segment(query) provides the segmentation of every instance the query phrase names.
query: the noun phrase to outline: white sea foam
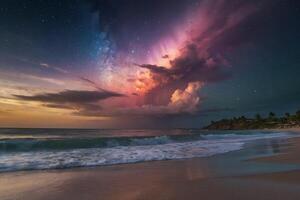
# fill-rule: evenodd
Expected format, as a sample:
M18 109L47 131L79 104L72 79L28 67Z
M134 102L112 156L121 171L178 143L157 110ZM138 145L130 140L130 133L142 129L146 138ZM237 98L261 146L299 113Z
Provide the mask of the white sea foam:
M179 159L199 157L205 157L242 149L246 142L260 139L283 138L292 137L292 135L285 133L274 133L272 134L238 135L233 134L221 135L210 135L204 136L204 140L200 140L184 142L149 145L146 140L147 145L129 146L120 146L108 148L92 148L68 150L42 151L18 152L9 152L11 153L0 154L0 171L10 171L23 170L44 169L63 168L88 166L107 165L129 163L148 161L160 160Z

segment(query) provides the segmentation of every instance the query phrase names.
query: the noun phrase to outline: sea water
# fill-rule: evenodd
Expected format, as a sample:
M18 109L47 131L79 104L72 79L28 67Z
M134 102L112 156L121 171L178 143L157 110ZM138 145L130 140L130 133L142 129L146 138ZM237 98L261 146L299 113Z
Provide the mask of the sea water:
M193 129L175 129L153 130L122 130L78 129L0 129L0 172L25 170L58 169L77 167L86 167L140 162L162 160L182 159L200 157L206 157L242 149L247 142L259 140L269 140L281 138L284 139L297 136L291 132L281 131L205 131Z

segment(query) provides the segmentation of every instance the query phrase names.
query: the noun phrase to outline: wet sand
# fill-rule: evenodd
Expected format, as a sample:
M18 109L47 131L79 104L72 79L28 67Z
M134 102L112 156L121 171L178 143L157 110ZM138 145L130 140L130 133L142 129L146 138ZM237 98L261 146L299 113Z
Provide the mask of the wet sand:
M253 159L252 161L266 163L272 163L291 164L300 165L300 138L289 139L289 145L285 152L270 156L258 158ZM246 177L247 178L261 179L273 181L277 181L284 182L292 184L299 184L300 186L300 169L298 170L292 170L287 172L267 173L258 175L254 175ZM300 197L300 190L299 192L299 199Z
M271 200L281 199L300 200L300 155L300 139L294 138L287 141L277 141L265 144L250 146L243 150L213 157L171 161L162 161L101 167L91 168L83 168L63 170L56 170L21 172L13 172L0 174L0 200L12 199L33 200L41 199L45 200L64 199L118 200L145 199L156 199L160 200L171 199L204 199L215 200L223 199L236 200L240 199ZM265 157L270 151L277 154L271 156ZM253 158L253 156L265 156L262 158Z

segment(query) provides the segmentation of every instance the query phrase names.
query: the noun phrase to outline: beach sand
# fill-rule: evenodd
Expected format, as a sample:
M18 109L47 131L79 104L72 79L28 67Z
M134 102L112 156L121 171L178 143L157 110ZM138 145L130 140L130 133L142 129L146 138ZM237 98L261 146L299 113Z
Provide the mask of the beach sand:
M12 199L33 200L39 199L48 200L68 199L77 200L87 199L96 200L121 200L142 199L157 200L178 199L183 200L204 199L215 200L219 199L240 200L270 200L283 199L294 200L300 200L300 139L295 138L285 141L281 141L277 144L250 146L239 152L233 152L208 158L203 158L169 161L161 161L90 168L82 168L74 169L18 172L4 173L0 174L0 200ZM260 157L270 151L270 146L275 155L266 157Z

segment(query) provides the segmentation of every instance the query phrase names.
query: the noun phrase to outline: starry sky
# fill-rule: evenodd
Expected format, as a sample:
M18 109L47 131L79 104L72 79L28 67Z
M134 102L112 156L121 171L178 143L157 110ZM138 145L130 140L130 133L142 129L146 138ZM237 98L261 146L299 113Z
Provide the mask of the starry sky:
M212 120L243 115L251 118L257 113L267 115L271 110L279 115L300 109L300 2L295 0L147 0L3 0L0 3L0 127L67 127L90 128L197 128L208 124Z

